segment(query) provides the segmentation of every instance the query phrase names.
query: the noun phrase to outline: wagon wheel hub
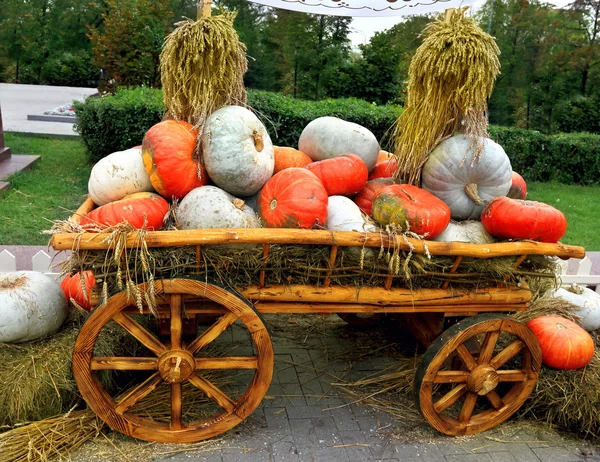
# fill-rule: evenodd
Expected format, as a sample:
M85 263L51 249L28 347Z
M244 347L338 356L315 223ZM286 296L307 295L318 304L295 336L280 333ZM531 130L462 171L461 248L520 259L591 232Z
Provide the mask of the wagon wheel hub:
M158 370L163 380L169 383L180 383L188 379L195 372L195 359L189 352L181 350L170 350L163 354L158 361Z
M494 368L487 364L476 366L476 368L468 375L467 384L469 390L476 393L481 396L488 394L490 392L496 388L499 382L499 378L498 374Z

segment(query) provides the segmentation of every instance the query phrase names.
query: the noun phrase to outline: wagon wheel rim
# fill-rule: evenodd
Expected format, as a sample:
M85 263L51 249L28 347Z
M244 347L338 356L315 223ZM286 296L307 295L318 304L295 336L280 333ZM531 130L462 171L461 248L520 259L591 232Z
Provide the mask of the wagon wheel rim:
M541 368L541 351L536 337L525 325L507 316L485 314L462 320L441 334L426 352L417 369L414 386L415 400L421 413L429 424L440 432L453 436L474 434L490 429L504 421L517 411L534 388ZM473 344L477 345L479 351L473 352Z
M240 296L226 289L200 281L188 279L155 281L155 294L169 297L171 321L169 341L163 342L122 311L132 305L125 292L118 293L94 311L82 327L76 342L73 355L73 373L80 392L91 409L111 428L132 437L153 442L190 443L213 437L238 425L260 404L268 389L272 378L274 358L273 348L267 329L259 316L249 303ZM182 342L182 294L196 296L218 303L226 312L190 343ZM94 356L94 346L101 331L110 320L117 323L151 352L151 357L100 358ZM206 358L194 357L214 341L236 321L240 321L250 333L255 352L254 356ZM169 423L160 422L134 414L129 410L163 383L171 385L171 418ZM220 369L254 369L254 376L244 393L236 399L231 398L217 386L203 376L202 371ZM152 373L146 380L116 400L103 387L96 372L101 370L125 371L136 370L148 370ZM188 423L182 421L182 386L187 381L221 408L207 418ZM146 285L137 286L144 293Z

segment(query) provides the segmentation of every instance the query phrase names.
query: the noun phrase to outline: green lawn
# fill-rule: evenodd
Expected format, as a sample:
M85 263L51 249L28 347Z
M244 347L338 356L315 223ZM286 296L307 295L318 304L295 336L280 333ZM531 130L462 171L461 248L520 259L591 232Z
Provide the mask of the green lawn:
M562 211L566 215L568 226L567 231L561 242L567 244L584 246L588 251L600 251L600 186L583 186L533 182L528 184L528 194L527 199L546 203Z
M83 201L87 192L87 183L91 168L88 164L83 143L78 140L55 139L25 136L12 133L5 133L5 144L10 147L13 154L34 154L42 156L31 170L14 175L9 180L12 184L12 188L0 194L0 244L13 245L43 245L48 243L49 236L41 233L52 226L51 220L66 219Z
M33 170L13 176L10 180L13 184L12 189L0 194L0 244L18 244L25 245L46 244L49 237L40 232L51 227L51 221L57 219L66 219L84 200L87 190L87 183L91 167L88 163L85 153L85 149L81 141L37 138L9 133L6 136L6 143L14 153L42 155L42 159L34 166ZM545 202L561 210L566 216L569 224L567 233L561 242L576 245L580 245L591 251L600 251L600 186L589 187L542 183L530 183L528 199Z

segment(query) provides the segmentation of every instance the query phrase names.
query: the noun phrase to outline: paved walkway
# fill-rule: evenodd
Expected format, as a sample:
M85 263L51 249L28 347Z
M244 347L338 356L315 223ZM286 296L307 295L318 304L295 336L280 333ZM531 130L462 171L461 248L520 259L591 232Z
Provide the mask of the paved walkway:
M416 411L410 393L378 394L379 405L394 411L395 416L374 407L370 401L359 404L333 384L346 381L350 382L379 374L398 360L398 347L382 348L386 345L402 343L403 332L393 327L364 331L351 328L334 315L325 317L312 316L266 315L265 319L275 350L275 373L268 394L258 409L241 424L203 447L151 444L140 442L112 433L108 434L110 442L103 438L86 444L73 458L73 462L121 460L165 462L169 461L250 462L356 462L373 461L406 462L541 462L600 461L599 445L578 439L576 435L557 432L547 425L515 417L492 430L475 436L455 438L442 435L431 429ZM414 349L404 343L401 348Z
M87 96L97 93L97 89L89 88L43 86L0 83L0 103L2 114L4 130L8 132L12 131L25 133L46 134L69 136L77 136L72 123L58 122L33 121L27 120L27 115L42 115L46 111L70 102L74 100L84 100Z

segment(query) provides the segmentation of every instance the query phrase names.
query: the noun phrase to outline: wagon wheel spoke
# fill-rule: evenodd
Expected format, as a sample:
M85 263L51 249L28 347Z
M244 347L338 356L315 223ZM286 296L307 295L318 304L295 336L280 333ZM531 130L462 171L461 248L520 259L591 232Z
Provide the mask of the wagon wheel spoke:
M256 369L258 366L258 356L243 356L241 357L231 357L209 358L195 358L195 364L196 370L219 369Z
M172 383L171 386L171 416L170 427L173 429L181 429L183 425L182 422L182 383Z
M468 391L466 382L455 387L441 398L434 403L434 408L436 412L441 413L447 409L455 403Z
M477 367L477 363L470 352L469 352L467 348L464 344L460 344L455 350L457 354L466 367L467 367L468 371L472 371L473 369Z
M478 360L478 365L489 363L494 351L500 332L501 331L491 331L486 334L482 345Z
M118 402L115 408L117 413L122 414L137 403L139 401L145 397L158 387L162 381L162 378L158 372L156 372L145 381L126 395L125 397Z
M499 370L495 372L497 372L498 376L498 382L522 382L526 381L528 377L527 373L523 370Z
M474 392L468 392L466 396L460 411L458 419L460 423L467 424L470 420L476 405L478 394Z
M516 340L513 342L500 352L490 361L490 365L495 369L498 369L515 356L525 347L524 343L520 340Z
M112 319L122 327L135 338L143 344L147 348L153 352L158 356L162 355L167 349L163 343L158 340L155 336L134 320L129 316L120 312L114 315Z
M235 408L235 404L226 394L213 384L209 381L201 377L196 374L194 374L188 378L189 382L202 391L210 398L216 402L220 406L227 411L231 413Z
M504 403L502 399L499 395L495 390L493 390L488 393L485 396L491 404L496 410L501 409L504 405Z
M181 313L182 298L180 294L170 294L170 310L171 318L170 322L171 344L171 349L181 349L182 318Z
M237 317L234 313L229 312L220 318L199 337L187 346L187 350L193 355L194 355L213 341L230 326L236 321Z
M433 383L464 383L468 380L469 373L465 371L452 370L448 371L439 371L434 378Z
M91 361L91 370L157 370L157 358L147 357L94 357Z

